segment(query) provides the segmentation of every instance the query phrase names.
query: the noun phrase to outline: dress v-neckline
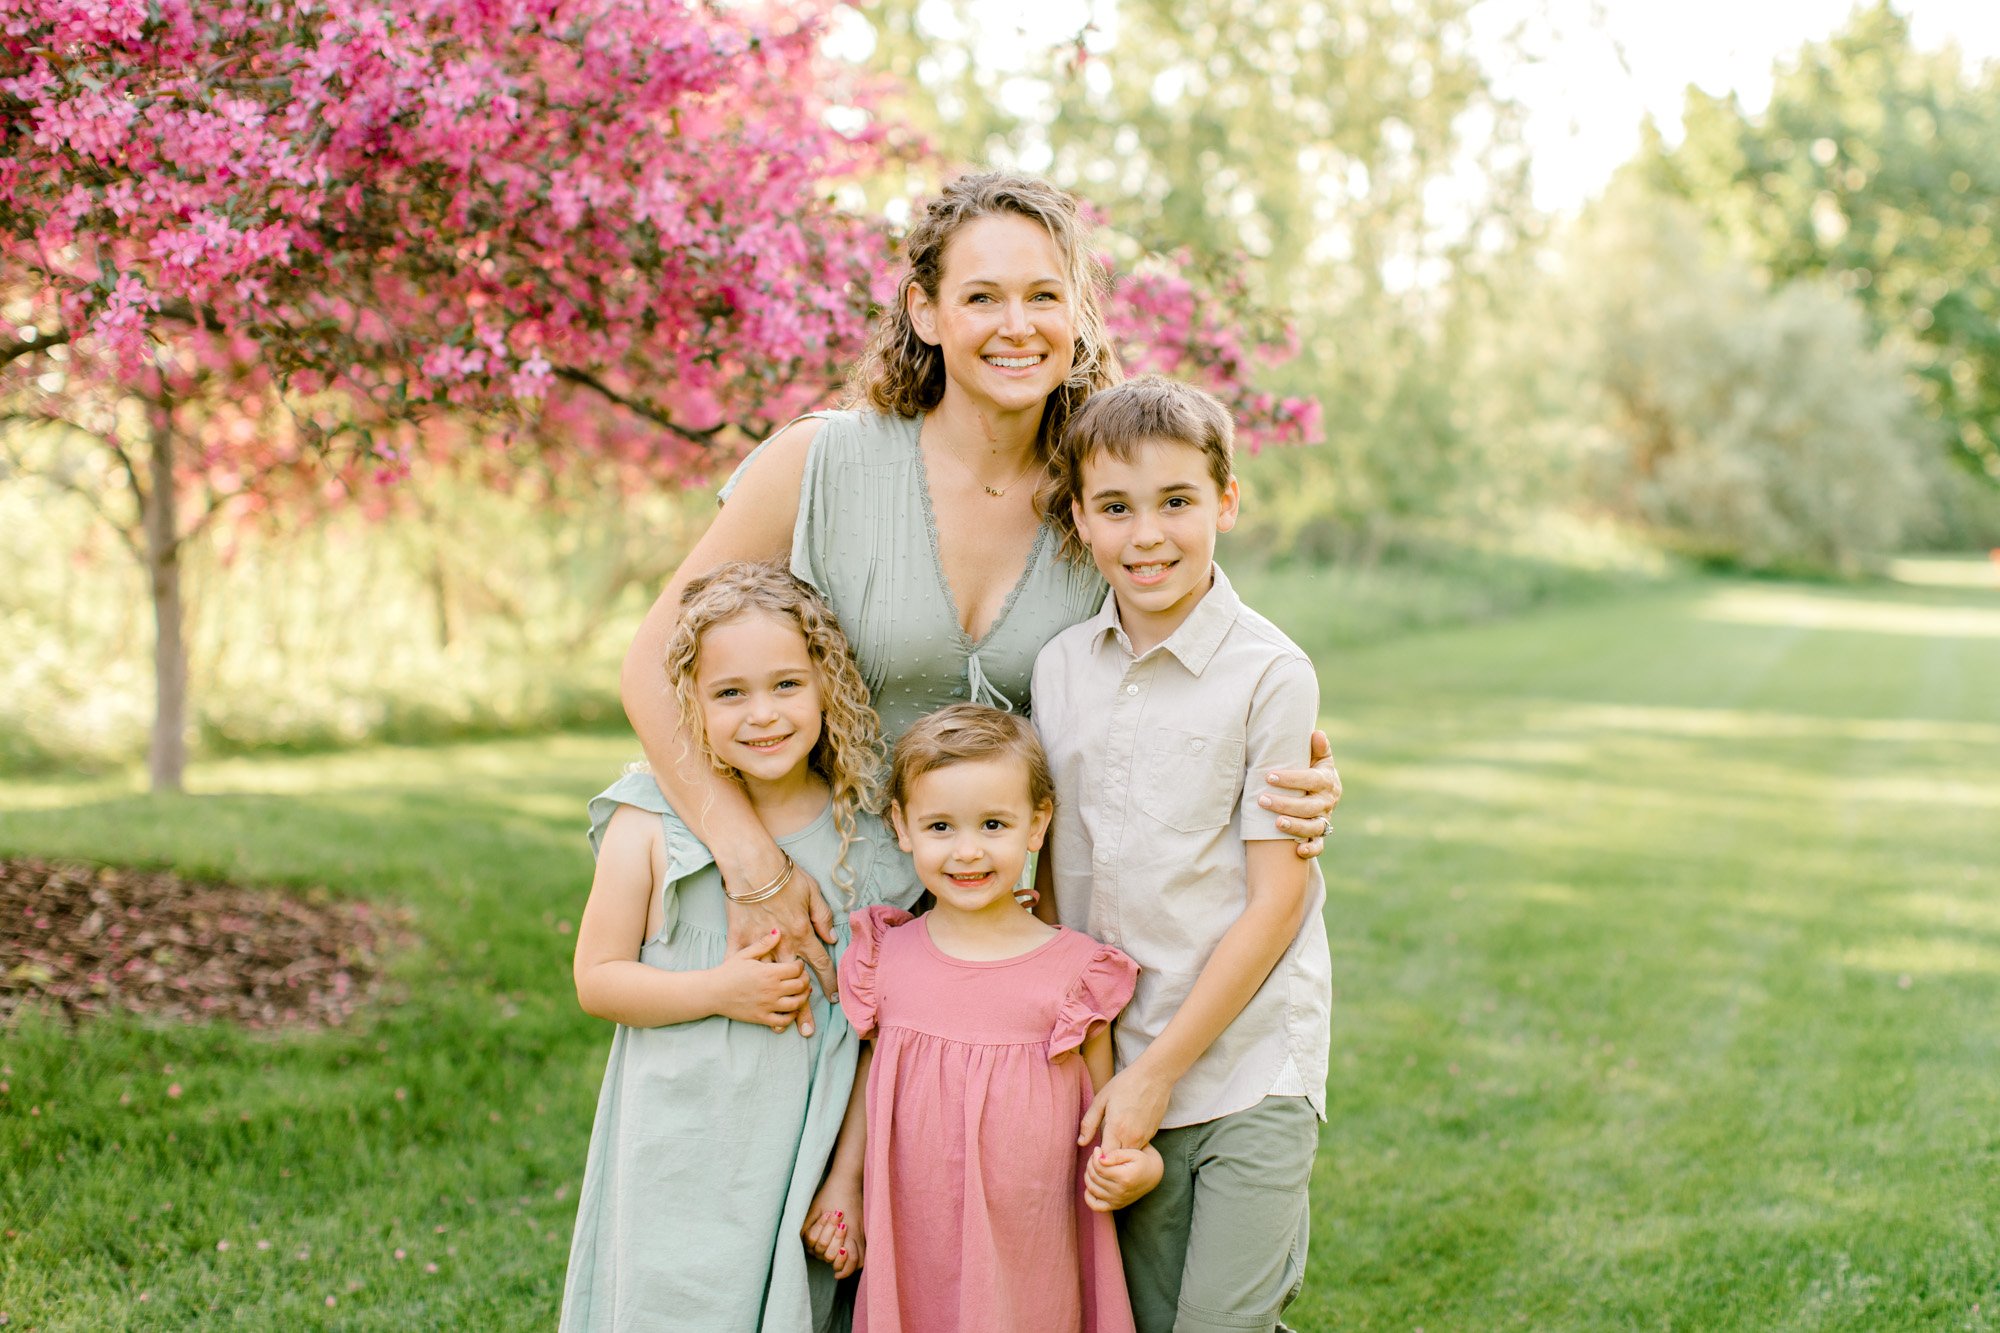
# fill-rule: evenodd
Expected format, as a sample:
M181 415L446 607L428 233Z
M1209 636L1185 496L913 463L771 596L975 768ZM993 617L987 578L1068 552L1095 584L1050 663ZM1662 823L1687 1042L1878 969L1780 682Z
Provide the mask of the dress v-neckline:
M921 449L921 431L928 414L920 414L914 418L916 424L910 438L916 466L916 477L935 578L953 631L962 647L975 654L989 643L1004 625L1042 556L1049 534L1047 523L1039 523L1025 564L994 619L983 634L975 640L960 618L958 603L943 569L939 532L933 500L929 487L927 467Z

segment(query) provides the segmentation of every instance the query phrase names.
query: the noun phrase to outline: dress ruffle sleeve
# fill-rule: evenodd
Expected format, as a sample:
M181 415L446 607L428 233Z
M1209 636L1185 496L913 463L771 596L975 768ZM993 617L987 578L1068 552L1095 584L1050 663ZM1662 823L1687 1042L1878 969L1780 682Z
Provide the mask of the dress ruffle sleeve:
M878 1001L877 976L882 937L888 930L913 920L911 913L885 905L875 905L850 915L851 940L838 968L839 1004L857 1034L864 1039L876 1034Z
M1058 1013L1049 1044L1049 1056L1053 1058L1080 1047L1093 1030L1112 1021L1132 998L1139 968L1131 958L1112 946L1098 944L1094 953L1072 985Z

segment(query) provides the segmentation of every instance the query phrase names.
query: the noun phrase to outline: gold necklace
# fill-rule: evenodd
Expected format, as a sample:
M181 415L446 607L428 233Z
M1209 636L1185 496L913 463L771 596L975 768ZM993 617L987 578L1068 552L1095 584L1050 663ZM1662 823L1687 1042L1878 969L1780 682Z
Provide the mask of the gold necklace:
M1040 460L1031 458L1030 463L1003 487L996 488L982 480L964 460L951 441L947 438L947 450L965 473L991 497L1001 498L1033 470L1039 466Z

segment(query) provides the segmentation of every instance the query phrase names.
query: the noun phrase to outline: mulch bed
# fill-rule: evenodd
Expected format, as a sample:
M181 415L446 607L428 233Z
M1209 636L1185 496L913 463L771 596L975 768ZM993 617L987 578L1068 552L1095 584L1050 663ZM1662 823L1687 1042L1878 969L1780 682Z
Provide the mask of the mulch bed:
M366 903L334 901L323 890L289 891L186 880L170 872L0 857L0 1023L31 1006L58 1009L69 1019L122 1012L190 1023L221 1019L258 1029L339 1026L382 989L382 953L396 944L405 916Z

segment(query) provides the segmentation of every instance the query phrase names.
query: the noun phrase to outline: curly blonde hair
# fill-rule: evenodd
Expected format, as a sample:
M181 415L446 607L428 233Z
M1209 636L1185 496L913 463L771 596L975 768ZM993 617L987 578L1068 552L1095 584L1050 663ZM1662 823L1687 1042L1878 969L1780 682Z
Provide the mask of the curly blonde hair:
M884 413L907 418L936 407L944 395L946 375L942 350L919 338L908 310L909 291L915 285L933 302L938 301L945 255L951 241L966 224L979 218L1009 215L1024 217L1045 229L1061 254L1075 319L1072 365L1068 379L1046 400L1037 443L1044 460L1071 415L1093 391L1117 383L1123 375L1105 324L1102 306L1108 287L1106 274L1087 244L1087 229L1072 195L1036 177L999 171L960 176L927 203L901 245L907 262L894 299L881 311L867 349L851 373L844 402L849 407L866 405Z
M846 863L847 851L858 838L858 813L880 809L883 756L879 722L847 641L829 608L811 587L774 563L739 561L725 564L691 582L682 593L680 618L665 647L664 666L683 720L683 745L695 744L715 771L741 781L735 771L718 758L708 738L695 688L702 636L708 630L757 610L790 619L802 634L817 679L823 717L821 734L807 762L828 785L841 842L833 880L851 904L854 878Z

